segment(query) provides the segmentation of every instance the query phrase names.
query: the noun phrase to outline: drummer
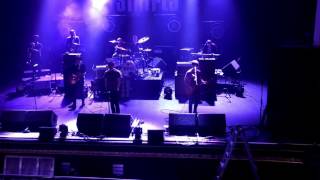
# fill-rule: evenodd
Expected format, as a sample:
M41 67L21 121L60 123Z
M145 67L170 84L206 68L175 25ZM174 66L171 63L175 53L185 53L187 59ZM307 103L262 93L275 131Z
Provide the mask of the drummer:
M136 58L140 57L140 52L141 48L142 48L140 43L138 43L138 37L137 35L133 35L132 37L131 52L133 57Z
M121 37L118 37L115 41L114 43L116 44L114 48L114 52L112 56L113 61L115 62L116 66L121 66L130 58L129 54L129 50L125 48L125 43Z
M124 47L124 42L122 38L120 37L119 36L116 40L116 44L113 55L112 54L112 58L119 57L121 57L121 55L126 55L128 54L128 50Z

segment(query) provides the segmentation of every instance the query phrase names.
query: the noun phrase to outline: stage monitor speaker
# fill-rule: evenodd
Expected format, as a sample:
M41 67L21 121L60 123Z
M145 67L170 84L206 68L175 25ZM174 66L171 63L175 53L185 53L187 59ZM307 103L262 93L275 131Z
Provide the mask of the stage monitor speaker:
M25 121L27 122L28 128L31 132L39 132L39 127L51 127L56 128L57 124L57 115L51 110L42 110L40 111L28 111Z
M198 114L199 126L199 135L202 136L207 136L224 137L226 134L226 118L225 114Z
M93 114L83 113L79 113L77 119L77 124L78 132L88 136L97 136L102 135L102 127L104 118L104 114Z
M45 142L54 140L54 138L57 132L57 128L55 127L51 127L51 126L49 127L40 127L38 128L39 134L39 141L45 141Z
M161 144L164 142L164 130L148 130L148 144L156 145Z
M1 131L16 132L21 132L27 128L27 123L25 119L26 119L27 111L19 110L5 110L4 112L3 110L0 117Z
M191 62L176 62L176 76L180 76L184 77L186 72L191 68L192 68L192 66Z
M107 136L108 137L129 137L129 136L131 132L131 120L132 118L130 114L105 114L105 118L103 122L103 128L102 130L103 134Z
M169 116L169 134L172 135L189 135L194 136L196 133L196 128L195 124L196 120L196 114L190 113L170 113Z

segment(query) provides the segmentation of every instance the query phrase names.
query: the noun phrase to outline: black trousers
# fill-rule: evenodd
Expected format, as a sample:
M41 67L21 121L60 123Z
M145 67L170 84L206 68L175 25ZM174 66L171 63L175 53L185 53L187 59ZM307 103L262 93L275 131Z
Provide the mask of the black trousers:
M115 90L110 90L112 91L107 91L108 101L109 99L112 113L120 113L120 107L119 103L120 99L120 92Z
M200 88L195 88L192 93L189 97L189 113L197 113L197 109L199 102L200 104L201 99ZM192 105L193 107L193 112L192 109Z

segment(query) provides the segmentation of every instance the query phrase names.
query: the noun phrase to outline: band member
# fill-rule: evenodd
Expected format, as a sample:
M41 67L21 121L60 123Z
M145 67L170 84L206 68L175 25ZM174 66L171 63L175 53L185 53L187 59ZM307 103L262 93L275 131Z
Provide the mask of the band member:
M206 86L204 89L204 93L203 93L208 104L213 105L214 105L216 100L217 100L216 93L216 81L217 81L215 73L215 66L216 66L214 62L210 63L207 63L199 68L203 69L202 70L202 74L203 78L207 83L206 82ZM218 52L217 45L214 43L209 39L208 39L205 44L201 51L202 55L203 53L203 58L209 59L211 58L215 58L215 54Z
M105 73L105 87L107 92L108 98L110 102L112 113L120 113L120 108L119 104L120 98L120 87L122 76L122 72L114 67L114 62L108 62L108 69Z
M70 69L70 74L68 78L69 82L69 91L67 91L71 94L69 96L72 102L73 103L69 106L71 111L76 109L76 101L78 98L82 100L82 104L81 107L85 106L85 100L84 85L86 69L84 64L82 63L81 58L77 58L74 65Z
M217 47L215 43L213 43L209 38L204 45L201 51L201 53L206 54L210 54L217 53Z
M31 66L38 65L40 61L42 53L41 51L42 45L39 41L39 35L33 35L33 39L28 48L27 62L26 63Z
M70 35L67 39L66 44L67 52L74 53L75 53L79 52L80 46L80 40L79 36L77 36L75 31L76 30L72 29L69 31Z
M189 96L189 113L197 113L197 107L201 100L200 87L202 84L206 83L206 82L202 80L202 74L199 68L199 62L196 60L192 60L194 61L191 61L193 67L186 72L184 79L185 82L187 95ZM193 112L192 109L192 105L194 105Z
M140 57L140 50L139 52L140 48L142 48L140 44L138 42L138 37L137 35L133 35L132 38L131 52L134 58L135 57Z
M113 59L115 57L120 57L120 55L122 55L127 54L127 50L124 46L124 42L122 38L120 37L118 37L116 41L116 44L113 55L112 54Z
M122 65L121 70L123 74L122 84L121 89L121 97L125 99L131 98L130 97L130 96L132 88L132 82L134 79L137 73L137 70L134 62L132 61L134 60L128 60Z

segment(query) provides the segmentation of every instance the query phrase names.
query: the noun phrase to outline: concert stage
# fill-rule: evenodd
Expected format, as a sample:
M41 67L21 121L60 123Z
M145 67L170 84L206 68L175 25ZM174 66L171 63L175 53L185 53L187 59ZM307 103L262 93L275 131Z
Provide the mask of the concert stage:
M194 180L221 180L320 179L320 138L318 122L319 67L315 65L320 58L320 0L302 1L296 0L288 1L264 0L260 1L216 0L38 0L3 0L0 7L2 31L0 65L0 180L75 179L93 179ZM196 101L194 113L190 113L188 99ZM70 103L77 97L76 107Z
M86 106L80 107L80 103L78 100L78 108L74 111L68 111L67 104L65 103L63 94L55 91L51 94L30 96L30 95L16 93L15 84L2 92L1 97L0 109L31 110L42 110L47 109L52 110L58 115L58 124L67 124L70 131L77 131L76 120L78 113L107 113L110 111L108 102L102 101L96 101L94 98L93 92L89 91L86 100ZM199 106L198 113L215 114L225 114L227 126L243 125L248 126L257 126L261 123L263 123L262 114L265 107L267 94L265 85L259 83L247 81L249 82L243 82L245 85L244 97L239 97L234 94L226 92L221 92L217 94L217 100L214 106L207 104L204 100ZM128 100L123 100L120 104L121 113L133 115L132 117L144 121L143 128L145 132L149 129L164 129L164 127L168 125L168 113L188 113L188 106L187 102L181 102L172 95L172 100L164 99L164 94L163 90L166 86L172 88L174 93L174 79L164 79L162 88L160 91L160 97L157 99L143 99L135 98ZM145 90L150 90L158 89L150 86L147 87L139 86L139 91L140 95L151 93ZM85 85L90 86L91 84L91 80L87 80Z

